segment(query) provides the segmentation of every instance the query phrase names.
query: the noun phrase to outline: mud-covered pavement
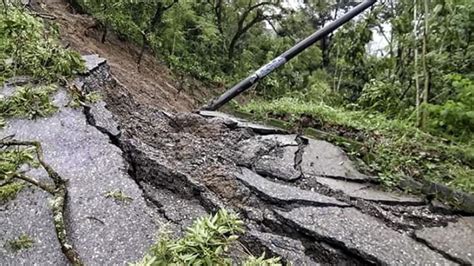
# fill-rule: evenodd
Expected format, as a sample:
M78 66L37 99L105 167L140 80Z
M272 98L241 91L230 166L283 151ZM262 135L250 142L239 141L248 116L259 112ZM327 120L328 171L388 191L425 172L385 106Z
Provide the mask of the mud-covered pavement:
M47 160L69 181L68 222L72 242L87 265L121 264L139 259L153 240L154 233L165 223L179 235L196 218L224 207L239 213L246 223L247 232L240 241L256 255L265 251L268 255L280 256L294 265L314 265L319 263L384 264L471 264L474 260L474 219L452 211L446 207L418 196L387 192L379 187L375 178L360 173L342 150L327 142L287 133L281 130L250 123L219 113L166 113L158 106L146 105L133 99L124 87L110 76L107 65L95 57L91 57L91 73L77 84L85 90L103 92L105 101L93 104L83 110L75 110L62 106L55 116L35 121L9 121L0 137L16 132L18 138L35 139L43 142ZM39 264L67 264L53 236L54 231L48 215L47 196L33 188L21 192L17 199L0 206L0 246L21 231L29 234L37 241L32 249L17 254L0 247L0 264L19 264L35 261ZM128 203L118 202L105 196L107 192L121 190L134 199ZM39 134L39 128L50 128L47 133Z
M400 264L410 263L439 264L472 263L473 245L472 218L463 217L420 197L383 191L377 184L376 180L359 172L341 149L327 142L290 134L285 134L280 130L250 123L219 113L208 112L194 113L167 113L129 100L126 94L121 94L120 86L112 83L107 90L109 107L121 123L123 134L119 141L132 167L131 174L144 189L145 194L164 216L179 227L187 223L201 213L189 211L196 208L209 212L224 207L240 213L247 223L248 231L244 243L258 252L281 256L297 265L321 263ZM444 244L437 239L436 234L426 234L427 228L437 228L432 231L443 232L446 225L450 228L460 225L467 234L463 237L455 239L443 233ZM158 196L165 191L180 201L180 205L173 209L166 197ZM466 249L453 250L458 242L465 242ZM449 251L442 247L451 246Z

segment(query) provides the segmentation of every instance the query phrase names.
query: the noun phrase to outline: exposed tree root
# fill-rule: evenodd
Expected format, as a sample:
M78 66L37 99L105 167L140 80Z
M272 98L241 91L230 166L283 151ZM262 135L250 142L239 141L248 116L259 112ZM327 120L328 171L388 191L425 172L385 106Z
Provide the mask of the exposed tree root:
M74 265L84 265L81 260L78 254L70 243L68 242L64 216L65 205L67 194L66 182L50 165L45 162L43 155L43 150L40 142L34 141L3 140L0 140L0 147L7 146L31 146L35 147L37 158L42 167L44 168L54 183L54 189L22 174L16 174L12 177L26 181L52 194L53 198L52 202L53 220L57 236L61 246L62 251L70 262Z

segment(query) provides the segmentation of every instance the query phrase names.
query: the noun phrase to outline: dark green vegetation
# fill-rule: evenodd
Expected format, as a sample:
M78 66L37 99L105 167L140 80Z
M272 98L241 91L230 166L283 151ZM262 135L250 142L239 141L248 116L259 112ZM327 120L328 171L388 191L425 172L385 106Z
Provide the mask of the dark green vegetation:
M52 104L50 96L55 90L55 86L49 84L57 82L80 72L85 68L79 53L63 48L55 25L42 20L31 11L11 4L2 4L2 12L0 12L0 86L3 86L5 81L13 77L26 76L26 82L42 83L47 85L41 86L35 85L34 90L30 84L15 91L12 96L0 98L0 127L4 125L4 119L10 117L19 117L32 119L49 115L55 112L57 108Z
M25 9L13 7L4 7L2 4L2 11L0 14L0 85L7 79L16 76L29 76L38 81L45 81L49 82L54 81L66 76L70 76L80 71L83 67L81 59L78 53L63 48L58 39L58 34L56 28L52 25L43 23L40 19L31 14Z
M290 121L311 120L311 123L297 123L301 127L310 126L344 137L335 142L344 146L344 142L359 143L364 150L348 149L365 162L367 170L379 176L387 184L395 184L402 175L431 180L474 193L473 167L474 155L474 59L472 39L474 2L466 0L453 1L435 0L400 1L382 0L368 12L344 26L259 83L252 93L253 102L236 108L261 118L278 118ZM165 0L149 2L77 0L77 4L96 17L104 33L102 41L106 41L108 31L113 31L121 37L149 49L176 71L182 72L217 86L229 86L281 53L295 43L351 8L355 2L347 1L307 1L299 7L289 6L287 1L261 1L257 0L231 1L212 0L208 1ZM367 49L374 35L386 43L384 50Z
M8 243L8 247L12 249L12 250L16 252L21 250L30 248L33 246L34 242L28 235L23 234L16 239L10 240Z
M0 202L3 202L14 199L19 192L25 187L22 181L14 181L12 180L22 165L26 165L28 164L33 166L37 165L34 160L34 155L32 150L27 148L23 148L13 149L6 147L0 147Z
M224 210L221 210L214 215L197 219L187 230L185 235L179 239L172 239L169 232L161 232L158 242L152 246L148 254L139 262L135 265L234 265L229 253L229 251L233 245L237 244L238 235L244 232L243 228L244 224L237 216ZM252 266L257 265L262 266L281 265L278 258L265 259L265 253L260 257L249 255L246 261L240 262L239 265Z

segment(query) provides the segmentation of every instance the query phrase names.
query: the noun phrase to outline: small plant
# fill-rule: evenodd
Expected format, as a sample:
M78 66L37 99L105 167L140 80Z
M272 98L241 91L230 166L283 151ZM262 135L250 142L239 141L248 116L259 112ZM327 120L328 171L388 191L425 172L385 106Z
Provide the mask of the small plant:
M102 98L102 97L101 93L96 91L88 93L83 94L81 91L75 90L71 90L71 100L69 104L67 105L73 108L77 108L82 106L88 103L95 103L99 102Z
M31 248L33 246L34 242L28 235L24 234L23 234L16 239L11 240L7 242L8 247L9 247L15 252L22 250Z
M253 256L253 255L248 258L247 259L244 263L243 265L246 266L278 266L282 265L280 261L280 258L273 258L265 259L265 253L263 253L262 256L258 257Z
M115 190L113 191L107 192L105 196L107 198L112 198L117 201L124 202L128 202L133 201L133 198L130 197L124 193L120 190Z
M11 183L4 184L0 186L0 202L4 202L15 199L17 195L24 187L24 183L20 182L9 182Z
M50 96L52 92L56 91L56 86L40 86L42 87L34 88L26 87L18 88L12 96L6 97L0 100L0 116L5 118L10 117L22 117L30 119L47 116L57 111L57 107L53 105Z
M228 212L224 210L220 210L214 215L200 218L195 221L192 226L188 228L184 237L180 239L171 239L169 232L161 233L159 241L152 246L148 254L139 262L131 265L140 266L179 265L232 265L233 263L228 253L230 246L237 241L239 234L244 232L243 227L243 221L239 219L237 215ZM251 255L243 264L251 266L258 265L281 265L278 258L265 259L263 255L257 258Z
M4 181L8 180L11 175L17 171L22 165L27 164L34 166L36 166L34 159L33 149L29 148L13 149L0 148L0 181Z

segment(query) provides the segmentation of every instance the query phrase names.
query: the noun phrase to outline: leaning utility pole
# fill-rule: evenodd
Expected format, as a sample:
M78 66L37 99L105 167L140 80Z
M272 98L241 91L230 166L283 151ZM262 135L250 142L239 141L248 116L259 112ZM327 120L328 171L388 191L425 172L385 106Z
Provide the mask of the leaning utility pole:
M342 16L300 42L262 67L227 91L218 98L213 100L201 109L206 110L215 111L235 97L246 90L273 71L283 65L297 55L313 44L338 28L374 4L377 0L366 0Z

